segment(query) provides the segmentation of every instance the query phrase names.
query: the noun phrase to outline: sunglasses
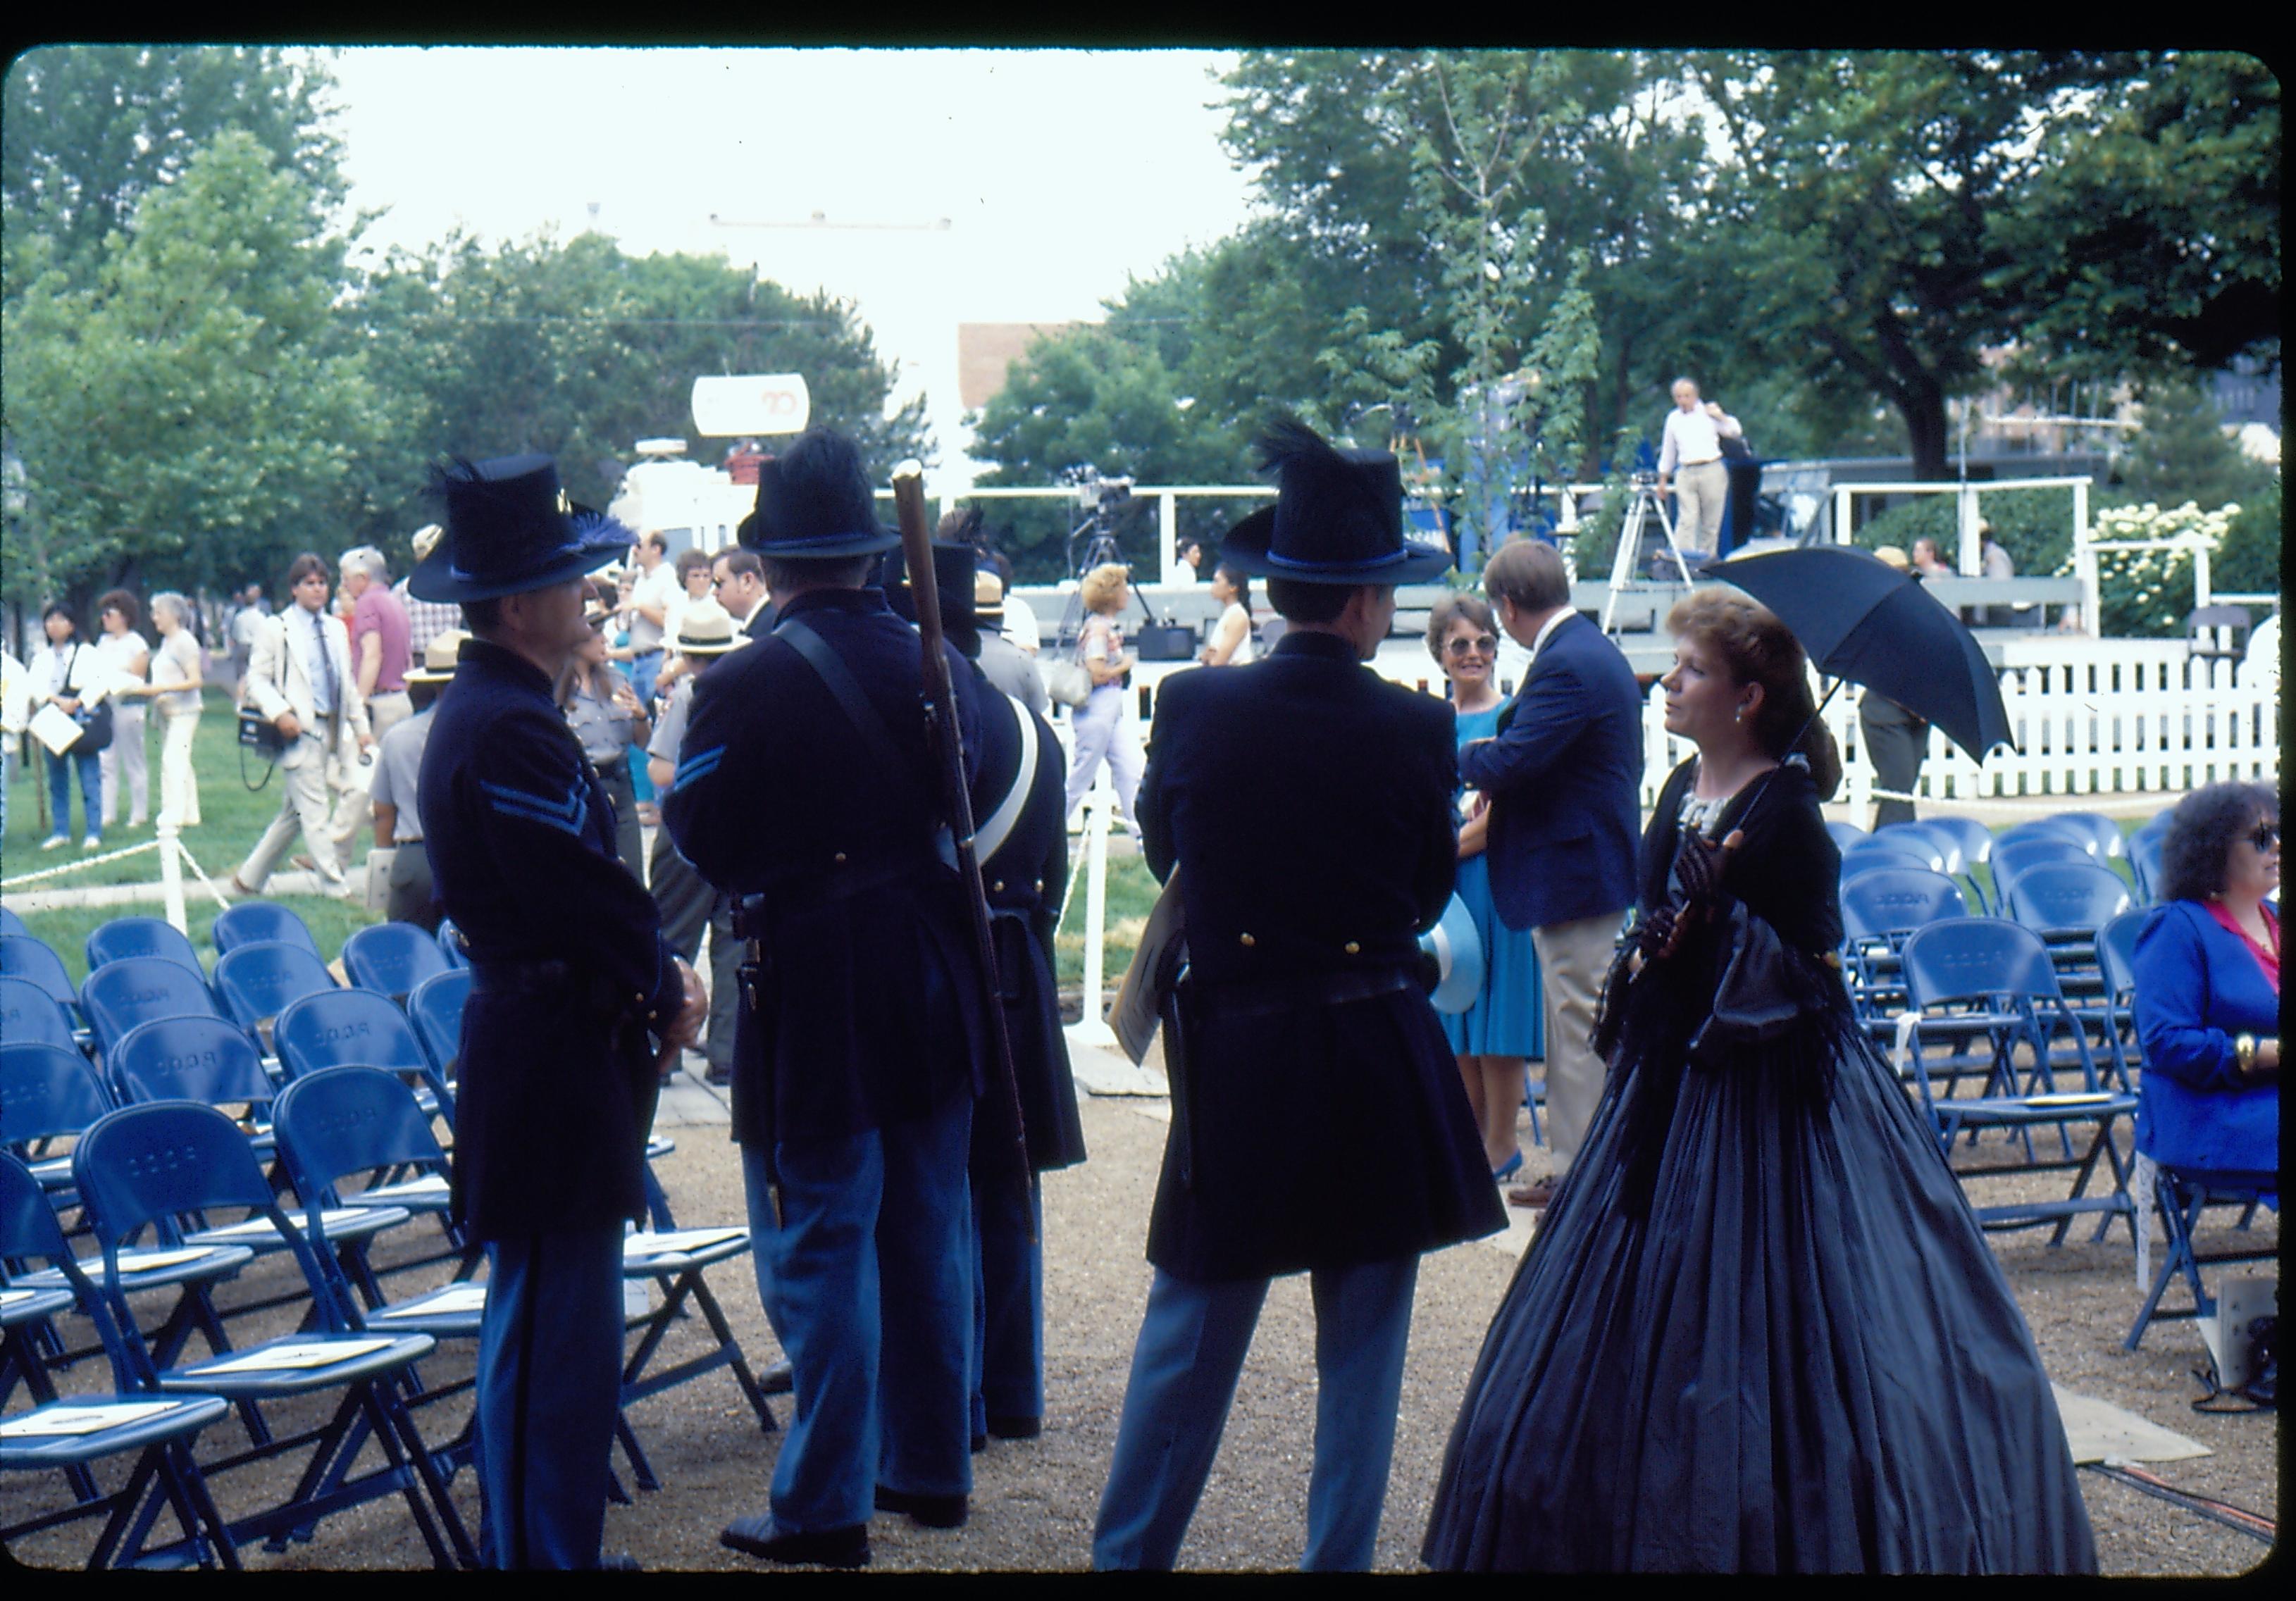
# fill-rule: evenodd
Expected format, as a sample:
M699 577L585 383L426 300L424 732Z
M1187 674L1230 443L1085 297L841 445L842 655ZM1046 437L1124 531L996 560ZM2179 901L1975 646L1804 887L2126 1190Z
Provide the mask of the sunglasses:
M2260 853L2269 852L2278 844L2280 836L2276 823L2259 823L2247 837L2250 843Z
M1471 639L1460 638L1447 641L1445 646L1446 653L1454 658L1464 658L1471 652L1487 657L1494 655L1497 648L1497 641L1495 637L1486 634Z

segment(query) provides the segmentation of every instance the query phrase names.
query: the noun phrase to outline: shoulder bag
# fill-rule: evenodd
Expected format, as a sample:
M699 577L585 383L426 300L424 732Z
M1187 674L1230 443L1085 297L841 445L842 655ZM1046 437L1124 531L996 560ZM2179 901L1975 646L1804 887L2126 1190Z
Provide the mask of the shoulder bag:
M1073 708L1082 707L1090 698L1094 686L1091 676L1082 659L1083 641L1080 634L1066 655L1040 664L1040 669L1048 696L1053 701Z
M108 692L104 698L92 705L82 696L79 709L70 715L81 730L80 737L68 749L68 754L76 757L102 752L112 743L113 709ZM72 682L81 647L75 641L72 655L63 674L68 690L80 688Z

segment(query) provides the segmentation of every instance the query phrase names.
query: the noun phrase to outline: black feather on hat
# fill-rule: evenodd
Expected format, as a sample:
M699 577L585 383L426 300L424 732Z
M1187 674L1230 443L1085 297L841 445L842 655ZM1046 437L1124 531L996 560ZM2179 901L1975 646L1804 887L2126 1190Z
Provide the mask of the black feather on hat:
M1255 511L1230 530L1222 544L1221 559L1253 575L1279 579L1339 584L1385 584L1423 582L1438 576L1452 565L1448 552L1406 542L1403 534L1400 464L1390 453L1337 448L1295 418L1286 415L1273 421L1256 442L1264 471L1278 478L1277 503Z

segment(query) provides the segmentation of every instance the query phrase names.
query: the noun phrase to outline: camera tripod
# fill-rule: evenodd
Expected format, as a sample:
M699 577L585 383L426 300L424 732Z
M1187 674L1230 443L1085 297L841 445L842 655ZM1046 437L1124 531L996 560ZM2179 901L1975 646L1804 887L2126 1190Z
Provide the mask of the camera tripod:
M1070 565L1070 573L1079 584L1067 595L1055 639L1055 649L1066 653L1080 637L1083 622L1081 580L1099 565L1122 564L1111 512L1103 509L1070 532L1065 543L1067 550L1075 551L1079 538L1085 538L1082 557ZM1154 618L1136 586L1131 587L1129 599L1139 609L1144 621L1152 624Z
M1637 473L1634 481L1634 498L1622 521L1606 598L1602 626L1605 634L1614 633L1619 598L1623 592L1644 582L1634 576L1639 563L1649 521L1653 513L1664 537L1665 554L1653 557L1653 567L1669 558L1685 587L1692 582L1692 575L1680 550L1669 514L1656 486L1655 476Z

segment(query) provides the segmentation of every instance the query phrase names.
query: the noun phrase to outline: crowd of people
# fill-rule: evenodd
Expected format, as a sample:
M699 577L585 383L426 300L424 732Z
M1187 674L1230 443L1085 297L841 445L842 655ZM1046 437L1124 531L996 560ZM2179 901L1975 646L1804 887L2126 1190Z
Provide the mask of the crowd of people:
M1433 579L1451 558L1405 538L1399 463L1281 421L1259 442L1279 493L1221 543L1204 667L1165 679L1146 750L1123 709L1128 575L1111 564L1083 576L1074 752L1064 772L1033 663L1036 625L950 524L923 574L896 557L852 441L820 428L761 460L738 546L708 556L568 502L547 456L459 462L439 475L447 512L398 586L373 550L297 559L280 614L250 603L229 624L230 678L279 746L281 810L232 881L254 894L290 849L339 893L354 833L372 829L394 918L455 925L476 976L462 1036L453 1205L491 1264L476 1382L485 1557L502 1569L599 1566L622 1353L621 1238L644 1213L644 1155L659 1086L690 1046L730 1090L761 1302L791 1368L795 1408L760 1508L724 1528L726 1548L781 1564L864 1565L877 1513L945 1529L968 1519L973 1451L1043 1428L1042 1173L1086 1159L1051 960L1073 813L1103 762L1150 870L1184 905L1188 960L1157 994L1173 1115L1145 1245L1152 1276L1090 1551L1098 1569L1176 1565L1273 1278L1311 1276L1319 1379L1303 1566L1367 1567L1385 1499L1420 1256L1500 1229L1508 1201L1544 1214L1466 1387L1422 1551L1431 1567L1574 1570L2087 1572L2096 1556L2047 1378L2014 1300L1928 1127L1851 1013L1838 965L1837 853L1819 816L1841 772L1797 641L1759 604L1714 587L1675 609L1665 724L1693 747L1643 826L1644 696L1619 646L1574 608L1562 557L1538 539L1508 543L1427 624L1448 704L1365 670L1394 626L1398 585ZM2166 1099L2144 1148L2159 1159L2254 1173L2277 1076L2277 804L2253 788L2180 808L2170 899L2139 960L2162 994L2139 1020L2182 1094L2218 1094L2238 1136L2186 1149ZM33 692L77 721L146 699L162 708L162 813L196 816L196 786L170 768L203 678L181 596L154 596L155 650L132 595L109 594L87 642L68 607L49 607ZM1488 955L1482 992L1455 1018L1430 1005L1417 941L1457 894ZM99 747L52 766L59 833L77 772L93 849L110 804L146 805L124 751L109 790ZM1510 1187L1529 1057L1543 1057L1551 1177ZM1726 422L1690 388L1665 470L1691 475ZM935 585L947 687L928 716L918 589ZM1502 636L1530 655L1512 697L1492 682ZM1284 629L1265 650L1250 626L1255 577Z

